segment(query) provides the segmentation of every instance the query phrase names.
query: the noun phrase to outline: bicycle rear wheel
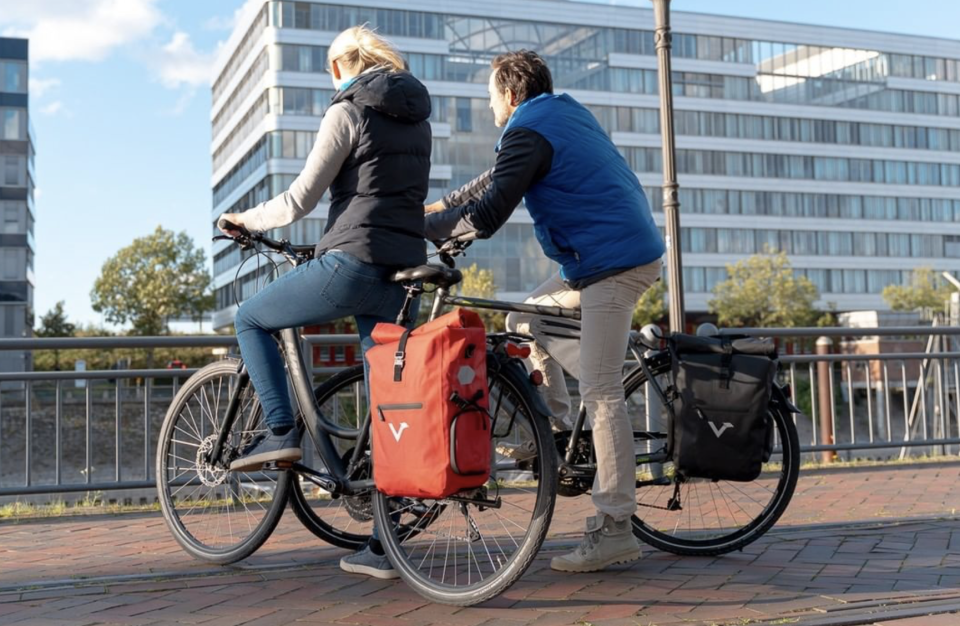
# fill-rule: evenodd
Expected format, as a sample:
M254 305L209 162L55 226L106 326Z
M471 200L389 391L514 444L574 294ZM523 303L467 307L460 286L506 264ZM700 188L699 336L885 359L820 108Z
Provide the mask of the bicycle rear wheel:
M241 394L236 417L228 434L220 458L209 461L205 456L212 448L226 420L228 407L238 384L238 361L230 359L208 365L192 376L179 391L166 415L160 434L156 463L156 483L163 516L174 537L187 552L196 558L220 564L232 563L247 557L263 544L275 528L286 504L289 475L285 472L237 472L229 470L229 464L256 434L263 431L262 412L251 384L247 383Z
M800 462L799 443L795 425L784 408L771 403L768 411L775 430L775 440L782 450L763 466L763 472L756 480L748 482L686 478L679 482L671 461L638 466L637 513L632 519L634 534L650 546L681 555L704 556L719 555L740 549L756 540L772 527L788 506L797 482ZM660 416L659 424L634 424L634 428L652 438L644 441L636 438L637 454L665 451L666 447L667 412L654 393L649 399L644 396L646 377L639 367L626 377L625 392L631 416L646 415L644 404L649 403ZM650 368L655 377L669 373L670 363L665 359Z
M494 454L490 478L484 487L443 499L403 499L401 506L390 504L391 499L376 491L374 497L374 511L385 551L403 579L422 596L439 603L468 606L490 599L505 590L525 572L542 544L552 516L557 486L557 466L555 446L548 421L535 410L530 394L535 392L521 376L500 370L492 356L488 358L488 380ZM391 520L411 506L428 512L409 528L396 525Z

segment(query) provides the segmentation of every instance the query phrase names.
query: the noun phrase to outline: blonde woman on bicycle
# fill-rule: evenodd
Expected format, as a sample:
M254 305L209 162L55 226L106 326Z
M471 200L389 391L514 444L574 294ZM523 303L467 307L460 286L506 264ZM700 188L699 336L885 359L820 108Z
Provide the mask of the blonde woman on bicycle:
M231 465L231 470L254 471L271 461L296 461L301 458L300 439L288 393L284 365L272 335L280 329L322 323L353 315L364 351L372 345L370 335L377 322L394 322L407 294L401 286L387 279L396 270L426 263L422 206L428 191L432 139L430 123L431 103L427 89L406 69L406 63L394 45L364 25L345 30L330 44L327 67L337 92L322 119L316 142L301 173L286 192L245 212L221 215L226 233L235 237L237 225L251 231L265 231L292 223L312 212L327 189L330 193L330 206L325 233L318 245L314 259L287 272L241 305L234 320L240 351L263 408L268 431L255 440ZM361 559L352 570L382 577L396 576L385 557L365 551L343 560Z

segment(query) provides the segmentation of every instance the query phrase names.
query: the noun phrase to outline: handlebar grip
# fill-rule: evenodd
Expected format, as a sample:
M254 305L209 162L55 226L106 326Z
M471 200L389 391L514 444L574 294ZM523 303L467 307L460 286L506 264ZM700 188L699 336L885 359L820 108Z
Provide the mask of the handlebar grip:
M222 230L227 230L238 231L242 232L246 230L242 227L237 225L224 218L219 218L217 226Z

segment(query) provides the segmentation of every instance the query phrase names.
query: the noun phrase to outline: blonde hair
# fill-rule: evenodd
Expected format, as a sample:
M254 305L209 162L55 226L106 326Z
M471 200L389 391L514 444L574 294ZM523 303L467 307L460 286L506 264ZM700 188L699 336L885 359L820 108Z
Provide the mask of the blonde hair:
M394 71L407 69L407 64L400 52L392 43L365 25L351 27L339 34L331 44L328 51L328 67L332 69L332 65L335 60L343 69L351 73L359 74L375 66L382 66Z

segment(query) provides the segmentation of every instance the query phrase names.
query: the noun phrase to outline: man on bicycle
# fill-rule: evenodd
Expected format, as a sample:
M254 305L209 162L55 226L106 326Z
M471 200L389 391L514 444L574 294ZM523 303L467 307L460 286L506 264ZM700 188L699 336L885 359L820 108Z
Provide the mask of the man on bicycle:
M497 147L495 167L426 208L426 236L434 241L473 232L480 238L489 238L502 226L522 199L534 221L536 235L546 255L561 265L560 272L534 291L526 302L581 308L580 392L591 426L598 467L591 496L598 515L587 519L585 536L577 550L551 560L552 569L583 573L638 559L641 550L631 531L630 516L635 512L636 466L632 427L627 411L621 379L631 320L637 300L660 276L664 244L638 179L592 114L567 94L554 95L550 70L536 53L524 50L495 57L488 87L496 126L505 128ZM545 377L547 399L555 420L563 424L570 406L560 365L534 346L532 360ZM532 316L510 315L507 327L521 331L533 321Z

